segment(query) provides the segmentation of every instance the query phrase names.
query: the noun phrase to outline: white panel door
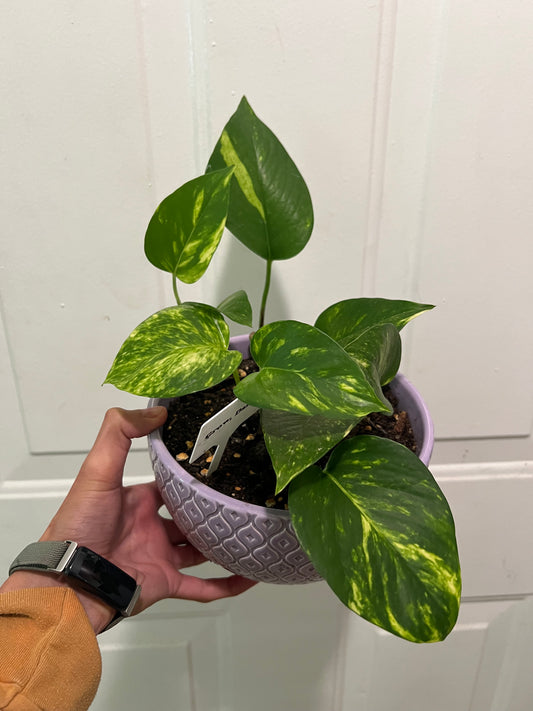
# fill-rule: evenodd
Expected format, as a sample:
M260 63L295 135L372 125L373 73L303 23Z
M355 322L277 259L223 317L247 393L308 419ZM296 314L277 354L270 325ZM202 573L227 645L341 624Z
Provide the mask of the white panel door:
M0 502L0 563L3 571L17 551L39 535L67 489L95 435L105 408L114 404L139 406L139 401L100 384L122 339L147 315L172 301L169 286L143 259L143 229L159 200L203 169L213 140L243 93L279 135L306 177L315 203L315 233L304 255L275 269L269 317L312 319L329 302L362 294L435 301L438 308L413 325L405 341L405 367L430 402L437 426L436 469L456 514L466 596L457 629L444 644L419 648L382 633L342 609L323 584L294 588L259 586L240 598L208 607L169 601L103 635L104 676L94 709L174 708L187 711L360 711L440 711L526 711L532 691L527 663L533 644L531 637L531 465L513 460L533 460L530 303L533 166L532 124L533 6L524 0L503 7L498 2L427 0L328 3L190 0L44 3L33 1L0 7L2 229L0 233L0 375L2 388ZM209 270L225 284L188 289L187 297L215 301L241 285L256 299L259 290L255 259L229 240ZM141 442L128 463L128 482L151 477Z

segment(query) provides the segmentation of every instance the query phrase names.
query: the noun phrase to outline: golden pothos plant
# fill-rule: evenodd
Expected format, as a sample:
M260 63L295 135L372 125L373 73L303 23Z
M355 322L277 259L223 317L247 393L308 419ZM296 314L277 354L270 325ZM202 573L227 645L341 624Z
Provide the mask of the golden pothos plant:
M208 162L205 174L192 179L162 201L148 225L145 241L145 255L154 266L171 274L176 304L151 315L132 332L120 349L105 381L129 392L152 398L171 398L206 389L235 374L234 396L261 409L263 432L277 478L277 492L288 487L289 512L298 538L316 568L343 602L364 618L401 637L416 642L438 641L446 637L457 620L461 583L454 524L449 505L427 467L402 444L371 436L345 437L358 421L372 412L392 413L392 408L382 389L398 372L401 354L400 330L413 318L433 306L400 300L355 297L326 307L313 324L288 319L265 324L265 312L273 262L295 257L306 245L313 229L313 209L308 189L296 166L272 131L257 117L244 97L222 132ZM265 262L265 285L259 309L258 327L251 339L251 354L260 370L239 381L240 352L229 349L228 319L252 327L252 309L245 291L236 291L216 306L181 300L177 282L191 284L203 276L226 229ZM323 469L316 463L329 451L328 463Z

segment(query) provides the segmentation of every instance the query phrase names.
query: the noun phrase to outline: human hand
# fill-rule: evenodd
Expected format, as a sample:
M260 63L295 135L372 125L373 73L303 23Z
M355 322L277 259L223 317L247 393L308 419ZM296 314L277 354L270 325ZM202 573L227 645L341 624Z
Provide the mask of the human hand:
M108 411L96 440L66 498L44 533L40 540L73 540L103 556L133 577L143 589L135 610L135 614L164 598L177 598L206 602L240 594L252 586L254 582L237 575L226 577L206 579L184 574L179 570L205 561L205 557L191 545L173 522L160 516L159 510L163 503L155 482L124 487L122 481L124 467L132 439L144 436L163 424L167 414L164 407L128 411L117 408ZM89 595L78 593L96 632L102 630L114 615L110 607ZM24 575L23 571L12 576Z

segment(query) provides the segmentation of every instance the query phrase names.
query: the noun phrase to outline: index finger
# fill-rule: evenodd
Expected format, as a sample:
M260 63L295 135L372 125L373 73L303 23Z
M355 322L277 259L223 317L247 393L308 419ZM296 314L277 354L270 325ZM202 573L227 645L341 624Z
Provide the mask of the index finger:
M155 430L164 423L167 413L165 407L157 407L134 410L127 410L119 408L113 408L107 411L94 444L80 470L79 479L83 481L90 480L93 486L98 486L101 490L112 489L121 485L124 468L132 439L144 436Z

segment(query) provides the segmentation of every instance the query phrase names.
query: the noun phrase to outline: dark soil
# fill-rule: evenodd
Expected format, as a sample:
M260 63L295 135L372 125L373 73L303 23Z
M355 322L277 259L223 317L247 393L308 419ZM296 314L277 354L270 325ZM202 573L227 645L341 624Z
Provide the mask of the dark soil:
M259 413L254 414L237 429L229 441L218 469L207 477L211 452L207 452L191 465L188 460L201 425L234 399L233 390L234 382L232 377L208 390L184 396L171 402L168 408L168 417L163 429L163 439L169 451L190 474L211 487L231 497L259 505L281 509L287 508L287 491L275 496L275 475L264 441L260 425ZM400 442L416 453L416 444L407 412L398 410L397 401L386 386L383 391L395 409L391 416L380 413L374 413L363 419L351 432L348 437L358 434L369 434L388 438ZM241 365L241 377L255 369L254 361L244 361Z

